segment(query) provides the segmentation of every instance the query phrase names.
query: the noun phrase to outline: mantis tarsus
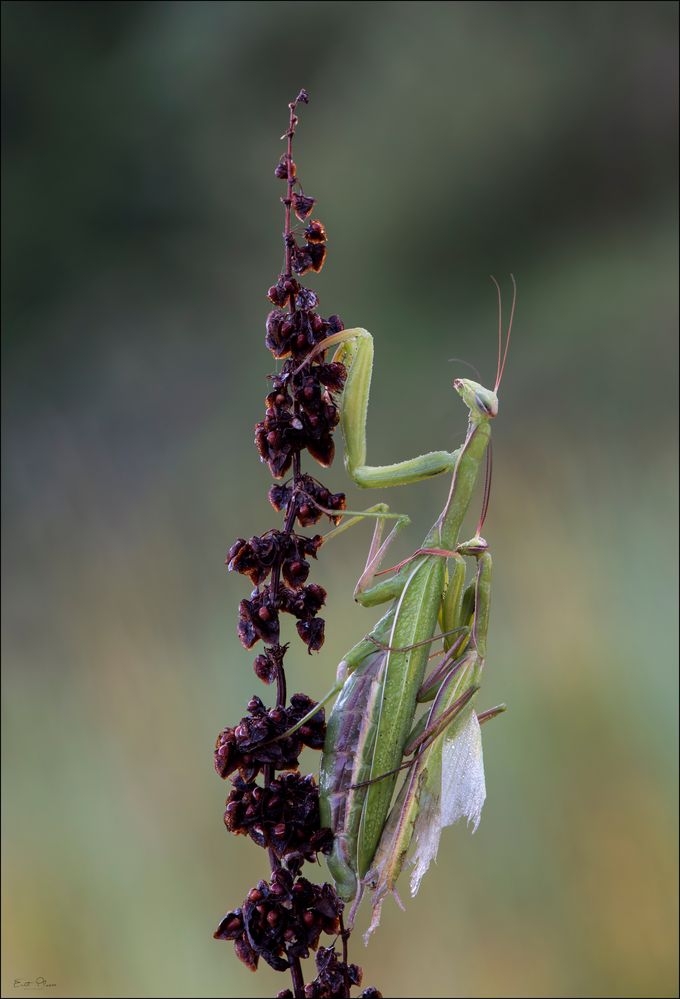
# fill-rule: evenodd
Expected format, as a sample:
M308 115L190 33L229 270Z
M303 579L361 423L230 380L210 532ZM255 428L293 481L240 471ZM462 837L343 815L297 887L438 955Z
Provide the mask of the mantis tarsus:
M490 423L498 411L498 390L506 360L515 302L514 296L504 352L502 348L500 309L498 367L493 391L467 379L455 379L454 386L470 412L464 444L453 452L437 451L389 466L366 465L366 421L373 357L372 337L363 329L345 330L323 341L323 349L338 345L335 357L349 368L341 409L347 471L358 485L368 488L402 485L450 472L451 482L444 508L416 553L385 579L377 570L394 535L409 522L405 515L391 514L383 503L364 511L331 532L333 536L367 515L378 518L365 568L355 591L356 601L368 607L391 602L388 610L372 631L345 656L339 667L339 695L330 717L320 773L321 823L332 827L336 842L328 864L341 896L358 904L365 883L374 889L374 925L385 893L392 891L415 838L413 894L436 852L441 829L464 816L477 825L485 795L479 724L498 713L502 707L476 715L474 702L485 660L492 562L486 543L480 536L488 502L489 466L482 513L475 537L461 545L458 535L486 455L489 462ZM438 627L444 640L444 656L427 679L425 671ZM475 579L466 587L466 557L476 561ZM396 801L392 803L398 773L407 767L407 773ZM381 538L386 520L396 521L385 543ZM415 722L419 705L432 701L430 708Z

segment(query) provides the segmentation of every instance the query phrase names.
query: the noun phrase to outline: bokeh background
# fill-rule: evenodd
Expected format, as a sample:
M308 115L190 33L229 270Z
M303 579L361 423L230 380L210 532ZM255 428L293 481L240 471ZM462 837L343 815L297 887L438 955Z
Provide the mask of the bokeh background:
M224 572L223 555L231 541L275 526L266 495L270 480L251 443L273 363L263 344L266 290L280 267L281 186L273 177L290 98L308 87L295 159L332 240L325 270L310 280L329 312L375 333L377 359L370 413L369 458L383 463L460 441L465 417L450 380L469 373L453 356L475 363L488 383L495 368L496 303L488 274L517 275L520 302L495 435L495 477L487 529L496 565L490 656L482 703L509 702L510 712L484 731L489 801L477 836L457 827L444 834L438 867L404 913L388 903L380 931L365 951L357 933L351 955L387 996L671 996L677 994L676 599L676 3L17 3L3 3L4 119L4 995L15 994L14 979L47 979L51 996L268 996L288 983L266 967L253 977L211 933L220 918L264 872L265 855L221 826L225 788L213 774L211 754L216 731L239 718L252 691L266 696L235 636L236 605L248 587ZM321 696L341 654L373 621L350 600L369 536L359 529L321 559L315 579L328 587L327 642L320 656L289 655L290 687ZM440 507L447 484L435 481L382 496L415 520L398 553L406 556ZM324 478L336 489L347 487L340 461ZM348 487L353 506L367 497Z

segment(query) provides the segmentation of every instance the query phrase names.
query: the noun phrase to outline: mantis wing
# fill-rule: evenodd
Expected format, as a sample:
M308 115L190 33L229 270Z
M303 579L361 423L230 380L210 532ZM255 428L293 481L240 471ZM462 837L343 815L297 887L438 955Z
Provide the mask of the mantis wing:
M434 759L429 762L427 783L421 793L419 813L414 826L415 849L413 856L414 868L411 875L411 895L415 895L430 864L436 858L442 829L464 817L475 832L479 824L486 793L480 725L474 710L470 710L466 721L450 736L442 739L439 767Z
M464 817L477 828L486 795L480 729L477 716L470 704L477 687L469 684L476 672L477 663L474 655L462 676L452 669L450 680L445 682L430 717L448 703L448 726L418 753L390 813L377 851L373 870L368 873L366 880L373 890L373 915L367 938L379 923L382 903L388 893L393 894L400 905L396 884L411 845L416 842L412 861L415 865L411 880L411 893L415 895L430 864L436 857L442 829ZM467 688L461 696L456 696L462 688Z

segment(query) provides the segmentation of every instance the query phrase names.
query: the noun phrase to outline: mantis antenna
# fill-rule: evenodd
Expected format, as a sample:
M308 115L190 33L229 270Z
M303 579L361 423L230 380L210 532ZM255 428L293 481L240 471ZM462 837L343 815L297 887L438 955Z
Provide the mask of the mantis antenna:
M513 274L510 275L513 287L513 294L510 317L507 332L504 351L502 348L502 313L501 290L498 282L492 274L491 279L496 287L498 299L498 309L499 313L498 326L498 356L496 381L494 387L494 392L497 392L503 376L509 348L516 303L517 291L516 281Z

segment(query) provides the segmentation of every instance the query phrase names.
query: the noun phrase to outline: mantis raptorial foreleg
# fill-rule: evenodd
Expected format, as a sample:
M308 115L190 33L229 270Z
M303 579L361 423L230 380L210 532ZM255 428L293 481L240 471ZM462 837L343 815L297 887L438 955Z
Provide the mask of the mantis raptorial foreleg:
M354 328L336 333L326 338L308 355L308 359L334 346L339 345L333 360L342 362L347 368L347 377L343 393L341 412L341 423L345 446L345 466L349 475L361 488L381 488L408 484L452 471L455 465L457 452L434 451L407 460L384 466L371 466L366 463L367 452L366 433L367 413L374 357L373 339L370 333L362 328Z

